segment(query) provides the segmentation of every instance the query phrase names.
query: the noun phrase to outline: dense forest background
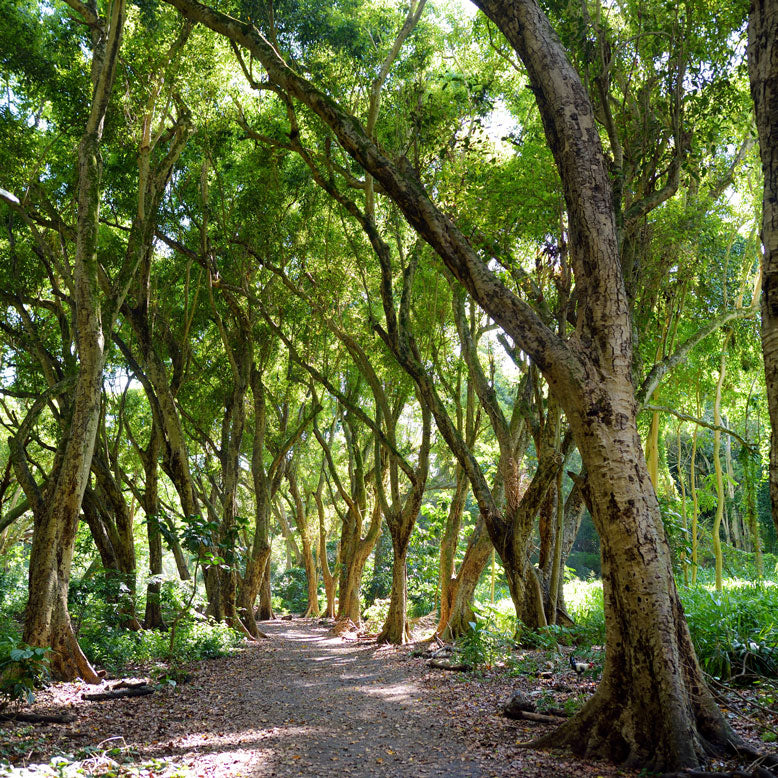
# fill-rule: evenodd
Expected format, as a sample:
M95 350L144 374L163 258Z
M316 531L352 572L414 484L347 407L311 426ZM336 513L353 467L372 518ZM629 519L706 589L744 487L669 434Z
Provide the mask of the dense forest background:
M508 4L427 2L224 1L210 17L196 3L0 1L0 303L0 630L7 657L26 646L44 648L54 676L98 681L99 666L116 672L134 661L211 655L244 638L262 640L262 621L286 613L336 619L341 630L362 628L388 643L406 643L416 620L432 614L437 635L462 644L481 665L510 650L511 640L572 645L602 667L607 622L600 577L618 565L601 546L603 509L579 424L538 331L594 355L604 277L584 255L558 128L549 117L549 97L525 51L511 37ZM669 541L669 560L702 668L717 679L778 677L778 522L769 497L771 429L760 332L763 182L746 57L747 3L548 0L541 5L589 105L610 190L628 359L623 375L658 509L658 547ZM512 330L490 310L488 300L511 300L530 324ZM617 760L648 761L634 743L622 755L611 741L590 748ZM691 758L660 745L657 766L685 766ZM483 269L466 276L444 247ZM652 624L637 606L630 624ZM18 675L6 692L19 696Z

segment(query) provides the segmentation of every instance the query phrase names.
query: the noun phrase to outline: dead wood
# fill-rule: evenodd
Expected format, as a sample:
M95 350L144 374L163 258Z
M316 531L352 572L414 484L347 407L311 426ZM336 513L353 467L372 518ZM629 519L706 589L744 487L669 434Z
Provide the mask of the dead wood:
M430 659L427 663L428 666L432 668L450 671L467 672L473 670L471 665L464 663L447 662L441 659Z
M359 627L349 618L342 618L336 622L330 630L329 634L340 636L342 637L348 633L356 633L359 631Z
M142 696L151 694L155 691L154 687L146 685L140 687L111 690L103 692L89 693L86 692L82 693L82 699L90 701L102 701L130 697Z
M76 717L68 714L38 714L17 712L19 713L0 713L0 721L13 721L36 724L59 724L70 723L76 720Z
M516 714L511 716L511 718L519 719L542 723L558 724L564 721L563 717L555 715L551 715L527 711L518 711Z
M129 689L141 688L150 685L150 681L146 678L142 679L134 679L128 678L126 679L122 679L114 683L109 687L111 691L124 688Z

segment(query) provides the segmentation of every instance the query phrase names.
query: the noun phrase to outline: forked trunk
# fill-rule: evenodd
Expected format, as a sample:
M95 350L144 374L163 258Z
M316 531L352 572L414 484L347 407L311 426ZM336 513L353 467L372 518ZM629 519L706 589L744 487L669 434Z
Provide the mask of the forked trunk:
M453 588L453 595L451 599L450 613L444 625L442 617L436 632L446 639L452 640L466 633L470 629L469 625L474 619L472 607L476 587L493 549L483 518L480 518L471 535L467 549Z

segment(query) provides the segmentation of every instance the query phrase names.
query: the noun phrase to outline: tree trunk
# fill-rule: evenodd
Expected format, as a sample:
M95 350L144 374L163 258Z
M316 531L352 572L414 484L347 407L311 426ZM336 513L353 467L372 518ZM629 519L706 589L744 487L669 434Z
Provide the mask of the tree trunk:
M317 617L321 614L318 599L318 585L317 566L313 554L312 545L307 537L302 540L304 566L306 574L307 590L307 606L304 615L306 618L311 617Z
M407 552L407 542L404 549L393 537L392 584L389 609L382 629L377 639L378 643L388 643L396 645L403 645L410 640L410 629L407 619L407 566L406 562Z
M494 548L485 525L484 518L480 517L471 534L465 555L457 576L450 590L451 603L449 618L445 624L439 623L437 633L448 640L453 640L470 630L469 624L474 620L472 606L476 587L483 571Z
M90 114L78 148L77 225L73 277L75 292L76 343L79 360L78 374L60 461L55 467L56 479L44 505L38 503L30 554L29 591L23 638L29 645L52 647L51 665L53 676L63 680L71 680L79 676L89 683L100 683L99 679L79 647L73 631L67 607L67 599L75 537L83 495L87 485L99 422L104 358L104 338L99 297L97 247L98 241L101 167L100 146L105 115L113 84L125 13L124 0L115 0L105 29L93 29L92 83L93 91Z
M611 427L600 417L599 424L593 424L590 417L569 415L587 472L595 526L600 534L607 638L604 674L596 693L579 714L557 732L539 741L544 745L565 745L591 759L596 756L649 769L665 769L667 765L697 765L706 754L726 752L736 739L711 697L696 659L673 580L670 552L659 517L659 509L649 478L636 424L621 424L627 416L623 409L633 402L629 388L613 387L607 396L598 397L604 417L620 421ZM601 448L616 451L633 466L618 474L612 473Z
M442 634L450 619L456 586L456 579L454 575L456 554L462 517L466 499L469 482L461 465L457 465L456 472L456 487L447 516L446 524L441 541L439 572L440 614L436 634Z
M690 490L692 501L691 536L691 579L692 585L696 584L698 565L698 521L699 513L698 496L696 486L696 458L699 428L695 425L693 436L690 464Z
M722 576L723 570L723 558L720 535L720 530L725 509L725 494L720 452L721 430L721 395L726 373L726 351L729 338L727 336L724 343L720 363L719 377L717 382L714 406L714 423L718 426L714 433L714 445L713 458L716 482L717 506L712 531L712 536L715 564L715 582L717 591L721 593L723 584Z
M769 487L773 522L778 532L778 58L776 51L778 36L778 2L774 0L754 0L751 4L748 29L748 62L752 96L754 104L764 183L762 206L761 242L764 248L762 263L761 332L765 374L766 390L771 427L769 474Z
M269 555L266 563L259 594L259 604L257 612L257 621L263 621L271 620L275 618L272 605L271 574L271 566L270 555Z
M321 491L317 490L314 495L316 501L319 520L319 557L325 591L326 601L326 606L325 617L330 618L335 618L335 599L336 581L332 574L327 555L327 541L326 530L324 520L324 509L321 497Z
M147 584L144 629L166 629L162 613L160 599L163 569L163 557L162 534L160 529L159 482L159 469L158 462L161 446L161 438L157 421L153 419L148 446L145 450L139 450L144 470L144 490L142 500L142 506L145 514L149 552L149 580Z
M304 617L318 617L320 613L318 598L318 582L317 569L313 554L312 545L310 539L310 531L309 522L297 484L296 476L293 469L287 470L287 476L293 501L293 509L295 521L301 539L303 565L306 573L307 593L307 605Z

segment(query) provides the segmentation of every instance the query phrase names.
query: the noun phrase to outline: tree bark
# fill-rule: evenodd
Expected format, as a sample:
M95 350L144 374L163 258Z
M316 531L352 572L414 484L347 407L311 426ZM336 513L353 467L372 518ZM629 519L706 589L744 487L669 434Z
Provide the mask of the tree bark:
M439 572L440 612L436 634L442 634L448 624L451 617L454 597L458 584L457 580L454 575L456 550L458 545L460 529L469 483L464 470L460 465L456 466L456 485L447 516L446 524L441 541Z
M762 265L761 332L767 397L771 428L769 475L770 496L773 522L778 531L778 3L774 0L752 0L749 16L748 33L748 62L752 96L754 104L764 183L762 206L761 240L763 247Z
M390 604L385 623L376 640L401 646L410 639L410 630L407 620L407 568L406 563L408 544L423 500L425 487L429 469L429 457L431 441L431 411L422 401L422 440L419 448L417 464L409 490L401 505L400 496L396 489L391 505L387 502L381 481L382 477L380 463L380 446L376 442L376 458L377 490L391 536L393 552L392 581Z
M161 445L161 439L156 421L153 419L148 447L142 453L144 476L143 508L146 516L147 534L149 550L149 568L150 578L147 586L144 625L145 629L164 629L165 625L162 613L160 600L163 569L163 558L162 535L160 528L159 487L159 469L158 462Z
M482 573L494 548L482 516L481 516L472 531L462 564L452 587L450 613L446 625L438 627L438 631L445 640L453 640L471 630L469 623L475 620L472 608L475 590Z
M321 488L323 485L323 472L320 480L319 489L313 494L316 501L319 523L319 557L325 591L326 603L325 617L330 618L335 618L335 602L336 580L332 573L327 555L327 537L324 519L324 508L321 495Z
M99 422L104 358L104 336L99 294L97 258L101 168L100 146L104 120L113 84L124 22L124 0L114 0L110 20L92 28L93 50L91 68L93 92L89 117L78 148L77 219L76 246L73 268L75 297L76 343L79 360L78 372L60 461L55 467L56 479L42 506L36 511L29 572L29 597L25 619L23 639L32 646L51 646L51 670L56 679L71 680L79 676L89 683L100 683L99 678L79 647L70 621L67 599L75 537L83 495L87 485Z

